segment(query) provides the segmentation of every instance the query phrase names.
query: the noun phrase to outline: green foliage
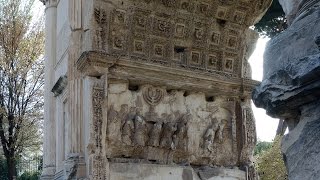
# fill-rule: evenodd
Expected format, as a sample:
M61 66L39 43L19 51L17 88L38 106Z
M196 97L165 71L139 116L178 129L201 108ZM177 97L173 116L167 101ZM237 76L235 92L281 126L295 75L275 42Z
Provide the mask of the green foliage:
M281 151L281 138L283 138L279 136L277 137L276 137L270 148L257 155L256 160L257 158L257 167L256 167L261 180L283 180L288 179L286 170Z
M281 6L278 1L279 0L274 0L271 6L263 17L254 27L254 29L260 33L260 35L265 36L267 36L271 38L275 36L287 28L287 23L284 12L283 11Z
M28 169L28 167L34 166L35 163L34 162L30 161L25 161L27 162L21 161L22 160L17 161L17 165L20 166L24 167L23 172L17 179L20 180L37 180L39 179L41 175L42 165L42 157L37 158L40 160L40 161L36 163L36 164L40 165L36 168L38 169ZM6 161L6 160L1 154L0 157L0 180L8 180L8 167Z
M41 173L40 172L36 172L30 173L31 172L26 172L22 174L18 179L19 180L38 180L40 177Z
M44 73L44 67L42 58L44 49L44 40L43 23L42 18L37 19L33 19L33 14L32 9L34 0L0 0L0 142L1 148L6 159L8 175L8 179L13 179L17 174L16 165L19 161L21 157L31 154L39 152L41 148L41 136L42 134L41 127L43 116L43 95Z
M258 142L254 150L254 156L255 156L259 155L265 151L270 149L272 146L272 142L258 141Z

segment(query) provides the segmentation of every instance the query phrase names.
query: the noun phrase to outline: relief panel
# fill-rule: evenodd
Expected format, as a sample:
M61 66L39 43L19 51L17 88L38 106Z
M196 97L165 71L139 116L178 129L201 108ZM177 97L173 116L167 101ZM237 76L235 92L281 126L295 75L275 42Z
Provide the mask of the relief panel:
M235 103L219 96L213 101L206 99L204 94L200 93L191 94L186 96L184 91L172 90L168 91L162 87L156 87L149 85L140 86L137 91L133 91L121 89L117 91L117 87L124 87L120 84L109 84L108 111L108 120L107 137L107 156L110 158L118 158L141 159L159 162L160 163L190 163L199 165L204 164L229 165L235 164L237 160L232 133L232 118L234 117Z

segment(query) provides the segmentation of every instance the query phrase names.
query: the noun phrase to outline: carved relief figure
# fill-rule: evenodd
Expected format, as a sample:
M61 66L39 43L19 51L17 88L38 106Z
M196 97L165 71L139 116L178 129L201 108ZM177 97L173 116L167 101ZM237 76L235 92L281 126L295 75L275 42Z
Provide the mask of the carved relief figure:
M122 142L127 145L131 145L130 146L132 145L132 140L131 140L134 129L134 125L132 119L127 119L122 129Z
M160 137L162 129L162 125L163 123L159 121L154 124L152 129L150 133L148 145L151 146L155 147L159 147L160 143Z
M121 108L119 115L121 115L121 121L122 119L121 127L125 126L124 125L129 119L133 121L136 113L136 109L135 107L131 107L129 113L128 112L128 105L122 105Z
M134 125L133 121L135 113L135 108L130 108L130 112L127 114L128 109L128 105L122 105L121 108L119 115L121 116L122 124L122 133L121 138L123 143L127 145L132 145L132 137L134 129Z
M146 131L147 129L145 121L141 113L141 109L137 109L137 113L134 120L134 141L135 145L141 146L145 146L146 138Z
M211 125L207 130L204 136L203 135L204 143L203 147L206 151L206 149L210 151L211 152L213 151L212 147L213 141L215 134L215 132L213 128L213 125Z
M217 134L220 144L221 143L223 142L223 131L228 122L228 120L224 119L223 118L219 124L219 128Z
M187 124L191 119L191 114L187 114L183 115L180 121L177 126L177 130L174 135L175 135L173 140L174 142L175 147L177 147L179 149L186 150L187 148L187 143L188 139L187 134Z
M167 116L169 117L168 118L167 123L164 124L162 136L160 144L160 147L170 148L171 149L175 149L175 146L173 142L173 136L175 132L177 129L177 125L173 122L174 120L174 116L175 115L171 114Z
M118 132L120 129L118 124L119 120L119 116L117 111L115 111L114 106L115 105L111 105L108 112L108 128L107 132L109 140L110 139L115 139L117 135L116 133L113 132Z
M211 125L207 130L203 137L204 142L203 144L203 148L209 150L211 153L213 150L213 149L212 145L215 139L216 133L218 131L219 127L219 123L217 119L215 118L212 119L212 123Z

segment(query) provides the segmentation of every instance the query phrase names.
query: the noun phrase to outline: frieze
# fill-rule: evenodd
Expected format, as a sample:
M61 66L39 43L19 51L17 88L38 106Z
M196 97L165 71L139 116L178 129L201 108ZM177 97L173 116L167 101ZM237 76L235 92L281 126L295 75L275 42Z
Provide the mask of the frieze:
M127 87L116 83L108 85L113 90L108 93L108 114L107 141L110 146L107 145L107 153L109 158L126 157L130 159L140 158L165 163L177 162L175 163L188 162L195 164L200 164L210 162L213 164L228 165L224 158L228 159L228 163L236 163L236 158L231 158L237 154L233 141L236 141L232 135L236 128L233 124L234 120L235 105L234 100L225 99L219 97L214 100L211 100L200 93L186 95L184 91L174 90L169 91L162 87L158 87L149 85L143 85L135 90L128 90L120 89L118 93L116 87ZM194 156L194 160L189 158ZM217 153L221 154L218 158Z

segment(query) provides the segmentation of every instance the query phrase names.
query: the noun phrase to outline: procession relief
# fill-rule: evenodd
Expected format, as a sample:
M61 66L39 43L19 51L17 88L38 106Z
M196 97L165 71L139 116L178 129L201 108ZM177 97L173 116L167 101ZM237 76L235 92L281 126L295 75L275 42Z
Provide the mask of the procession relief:
M232 111L219 107L221 99L216 102L207 102L203 94L191 94L187 96L183 91L172 90L168 91L165 88L155 87L148 85L140 86L138 91L131 91L125 88L116 84L110 84L108 103L108 120L107 136L109 144L120 149L109 154L117 154L119 157L121 150L127 153L132 149L143 149L144 146L160 152L170 152L176 154L194 155L196 157L206 157L215 156L219 149L228 149L232 155L231 140L231 125Z

